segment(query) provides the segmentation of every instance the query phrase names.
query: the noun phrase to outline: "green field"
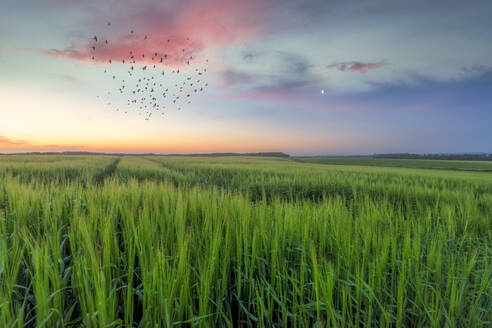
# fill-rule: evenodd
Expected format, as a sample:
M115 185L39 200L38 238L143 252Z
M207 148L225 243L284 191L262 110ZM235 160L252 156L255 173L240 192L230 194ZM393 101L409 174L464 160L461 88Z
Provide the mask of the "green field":
M0 156L0 327L389 327L492 327L492 176L491 163L403 160L218 157Z
M320 164L345 165L372 166L392 167L415 168L431 169L450 170L489 172L492 172L492 162L488 161L470 161L448 160L409 159L389 159L381 158L359 157L297 157L296 160L302 162Z

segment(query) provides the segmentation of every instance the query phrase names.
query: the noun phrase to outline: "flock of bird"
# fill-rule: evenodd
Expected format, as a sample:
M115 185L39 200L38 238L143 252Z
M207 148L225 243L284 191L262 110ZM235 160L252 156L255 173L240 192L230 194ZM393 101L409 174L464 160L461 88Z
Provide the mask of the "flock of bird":
M149 37L145 35L138 37L132 29L129 33L136 42L134 50L129 50L127 54L116 58L108 58L104 55L112 44L106 39L102 39L96 35L92 38L90 47L92 61L105 62L103 72L106 76L107 84L111 89L105 92L108 99L107 105L116 111L126 114L132 109L147 120L151 119L155 115L165 115L166 110L175 109L180 110L191 103L194 97L205 90L208 86L206 79L208 59L198 62L193 56L191 50L187 49L182 45L191 44L190 39L186 37L186 41L169 39L162 40L163 49L146 54L143 50L138 51L140 42L148 42ZM149 49L144 44L140 49Z

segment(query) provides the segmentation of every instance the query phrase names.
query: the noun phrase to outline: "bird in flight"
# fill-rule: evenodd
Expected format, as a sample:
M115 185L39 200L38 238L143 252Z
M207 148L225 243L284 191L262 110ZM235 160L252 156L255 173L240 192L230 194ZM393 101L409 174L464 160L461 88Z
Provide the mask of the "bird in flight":
M184 104L191 104L191 100L207 87L205 73L208 69L188 68L197 65L204 65L205 61L193 60L195 56L183 54L190 51L184 46L165 54L163 49L148 49L142 45L144 41L150 39L151 35L144 35L144 38L133 39L135 48L125 51L127 55L116 55L112 58L108 58L104 70L109 78L107 85L115 92L107 92L108 97L118 97L118 102L110 98L107 104L115 110L127 114L132 109L148 121L156 112L164 115L164 111L174 107L180 110L185 108ZM102 50L103 58L106 51L104 47L97 48L93 44L91 47L94 54L91 59L95 60ZM117 43L107 39L102 39L108 48ZM123 79L117 78L124 71L129 74ZM141 57L137 55L139 46L146 51L141 51ZM94 35L93 42L99 42L98 37ZM123 96L125 103L118 103ZM165 75L166 70L173 75ZM130 34L135 34L134 30L130 30ZM186 37L186 41L190 41L190 37ZM147 50L151 50L146 58ZM150 59L154 62L149 65ZM169 44L171 39L166 39ZM114 60L116 65L111 65ZM125 110L120 106L126 106Z

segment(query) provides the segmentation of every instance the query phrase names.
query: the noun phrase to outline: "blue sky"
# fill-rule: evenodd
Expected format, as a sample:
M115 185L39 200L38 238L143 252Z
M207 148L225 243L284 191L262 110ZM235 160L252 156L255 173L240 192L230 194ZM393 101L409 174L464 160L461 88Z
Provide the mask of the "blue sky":
M71 1L51 0L7 1L0 3L0 151L57 150L78 150L152 152L282 151L293 154L365 154L387 152L491 152L492 92L492 1L324 1L318 0L186 1ZM128 50L128 34L131 29L139 37L147 35L151 41L132 45L135 51L149 51L165 49L167 37L182 46L196 59L196 67L202 68L207 58L207 89L180 110L168 107L165 115L145 120L130 105L125 115L111 107L125 107L124 97L107 96L106 91L111 84L101 70L117 69L104 61ZM94 34L110 40L106 53L92 63L89 49ZM187 68L177 58L166 69ZM175 82L169 73L162 82L171 84Z

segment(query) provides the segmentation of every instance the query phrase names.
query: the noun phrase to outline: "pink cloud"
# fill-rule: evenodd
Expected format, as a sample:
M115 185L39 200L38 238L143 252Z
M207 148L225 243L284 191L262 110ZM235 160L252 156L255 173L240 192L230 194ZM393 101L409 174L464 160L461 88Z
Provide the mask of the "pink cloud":
M53 49L42 52L46 55L99 64L109 64L109 59L113 62L135 62L144 65L154 64L162 66L180 67L189 64L196 64L205 60L202 55L205 48L220 47L236 42L253 39L261 33L264 26L256 13L261 12L265 4L259 0L242 1L238 0L223 1L219 0L210 1L184 1L162 7L147 7L112 24L108 29L104 29L107 36L95 32L97 43L91 36L64 49ZM129 32L134 28L134 33Z
M155 40L133 37L128 37L114 41L108 40L108 44L105 43L106 39L96 42L93 41L87 44L77 45L73 45L62 50L53 49L42 52L46 55L78 61L89 62L96 64L122 63L124 61L128 64L150 65L176 67L180 67L188 64L193 64L202 63L204 59L197 58L197 54L203 49L203 45L198 42L185 39L170 39L169 43L165 40L159 39Z
M326 66L329 68L336 68L341 71L345 71L347 70L353 72L365 73L368 71L366 70L377 69L382 68L385 64L384 65L381 61L380 63L376 63L352 61L353 62L346 62L336 63Z
M26 141L14 139L8 137L2 136L0 136L0 146L17 146L26 144Z
M349 67L348 69L351 71L359 72L361 73L365 73L367 70L374 69L382 68L383 66L382 64L378 63L367 63L353 62Z
M85 146L71 145L44 144L32 141L15 139L10 137L0 136L0 151L57 151L70 149L71 150L81 150L85 149Z

